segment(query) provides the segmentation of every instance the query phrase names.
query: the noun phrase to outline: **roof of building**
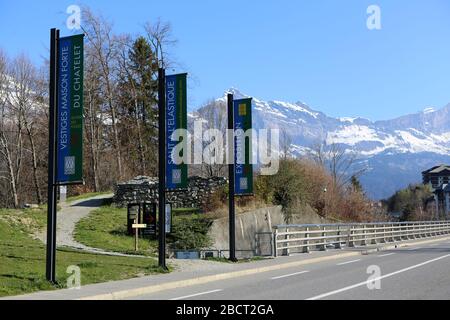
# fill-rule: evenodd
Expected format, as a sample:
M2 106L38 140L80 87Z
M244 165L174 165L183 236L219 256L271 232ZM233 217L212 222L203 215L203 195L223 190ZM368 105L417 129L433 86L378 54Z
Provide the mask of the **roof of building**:
M439 173L445 171L450 171L450 165L440 164L442 165L435 166L429 169L422 172L422 174L437 173Z

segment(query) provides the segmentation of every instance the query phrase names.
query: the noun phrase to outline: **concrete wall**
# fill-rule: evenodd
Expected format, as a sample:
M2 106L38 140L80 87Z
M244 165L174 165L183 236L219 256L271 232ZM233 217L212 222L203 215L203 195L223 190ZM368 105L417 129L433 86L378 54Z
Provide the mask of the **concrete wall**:
M260 235L260 246L257 248L256 237L256 233L267 232L273 233L273 226L285 223L281 206L274 206L236 215L236 250L256 250L263 254L270 254L270 235ZM228 250L229 246L229 229L228 217L214 220L209 232L213 242L211 249L222 250ZM319 216L310 208L305 208L299 214L294 216L292 223L296 224L317 223L327 223L329 222ZM237 252L237 256L247 255L250 253L241 253Z

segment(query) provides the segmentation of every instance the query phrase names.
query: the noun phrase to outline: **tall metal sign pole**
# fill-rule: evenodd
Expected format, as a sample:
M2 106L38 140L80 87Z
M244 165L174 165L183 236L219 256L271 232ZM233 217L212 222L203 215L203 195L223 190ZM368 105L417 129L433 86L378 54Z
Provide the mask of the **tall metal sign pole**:
M49 95L49 142L48 165L48 189L47 232L46 272L46 279L52 283L56 282L55 268L56 252L56 218L57 198L55 182L55 178L56 170L55 166L56 162L55 155L56 134L55 136L56 125L57 85L57 52L59 35L59 31L52 27L50 34L50 72Z
M166 153L166 121L165 117L166 113L165 106L166 108L165 93L165 70L159 67L158 72L158 123L159 127L158 128L159 140L158 144L159 152L159 198L158 202L159 210L158 208L159 236L159 256L158 260L160 268L167 269L165 256L166 242L166 233L165 229L166 223L165 218L165 206L166 198L165 200L166 180L166 161L165 157Z
M235 262L237 261L236 257L235 234L235 180L234 145L234 114L233 95L228 93L227 98L228 120L228 155L229 163L228 167L229 175L229 248L230 252L229 256L229 260Z
M48 199L47 232L46 277L48 281L55 283L56 279L56 237L57 203L57 186L80 184L84 183L82 177L83 169L83 71L84 59L83 55L84 49L83 34L60 38L59 30L52 28L50 34L50 73L49 96L49 143L48 166Z

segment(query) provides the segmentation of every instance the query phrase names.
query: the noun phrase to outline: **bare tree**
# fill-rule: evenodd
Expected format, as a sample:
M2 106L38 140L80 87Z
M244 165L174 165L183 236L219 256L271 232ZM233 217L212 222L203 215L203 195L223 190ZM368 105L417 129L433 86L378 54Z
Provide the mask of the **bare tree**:
M324 140L322 143L318 143L313 146L312 155L315 162L322 167L327 168L332 176L334 185L339 189L350 182L352 177L358 177L363 174L366 169L367 168L355 169L355 166L357 158L357 154L353 152L347 152L345 148L333 142L333 143L327 144Z
M113 137L113 144L116 154L117 167L119 180L123 178L123 169L121 147L119 136L116 99L117 51L117 40L112 31L112 25L100 16L96 16L88 9L84 9L83 18L83 29L87 36L87 43L86 56L91 55L94 60L98 63L100 72L102 85L103 89L102 92L105 96L105 98L110 114L111 125Z
M85 69L84 90L85 108L84 110L87 146L89 150L90 160L90 170L92 175L94 191L96 192L100 190L99 165L100 159L101 139L103 139L103 129L104 113L101 107L102 103L100 78L101 70L93 57L89 56L85 61Z
M147 35L147 39L151 44L156 57L159 64L162 68L170 67L173 63L170 58L168 52L168 48L174 46L177 42L172 35L172 28L169 22L163 22L159 17L155 23L147 22L144 26L145 31Z
M282 152L282 155L283 159L286 159L291 155L290 150L290 149L292 145L292 139L285 129L282 129L281 131L280 144Z
M205 105L200 114L202 124L203 134L206 130L217 129L221 134L222 142L226 142L227 118L227 107L225 101L210 100ZM207 162L208 159L204 159L203 164L200 165L201 176L212 177L222 176L226 175L226 170L227 166L225 162L226 156L226 151L224 147L223 150L212 150L208 149L211 142L205 141L201 138L202 149L213 153L222 152L222 155L216 155L223 158L222 163Z
M11 186L11 162L9 153L9 149L6 148L7 144L6 133L8 120L6 119L7 109L6 105L7 101L7 97L9 86L9 80L7 74L7 58L4 52L0 50L0 148L0 155L2 159L0 162L0 182L2 187L2 191ZM7 182L7 186L3 185L3 182ZM5 194L4 197L8 197L10 196Z
M36 70L27 57L21 55L13 61L11 74L12 78L13 88L11 96L12 98L10 102L18 116L18 123L23 122L17 130L21 130L23 126L29 141L29 147L24 150L31 153L31 163L33 182L36 197L38 204L42 203L40 184L38 177L38 172L37 149L35 140L37 125L42 114L43 104L36 98L38 82ZM15 177L19 180L19 174Z
M21 147L21 142L17 142L21 137L21 132L14 127L18 124L13 117L13 112L10 104L11 96L11 80L8 74L8 61L3 52L0 52L0 104L0 153L6 164L6 176L1 176L8 181L13 202L14 207L18 207L19 203L17 185L17 176L20 171L18 164L20 167L21 159L21 151L17 150ZM14 161L14 152L16 156Z

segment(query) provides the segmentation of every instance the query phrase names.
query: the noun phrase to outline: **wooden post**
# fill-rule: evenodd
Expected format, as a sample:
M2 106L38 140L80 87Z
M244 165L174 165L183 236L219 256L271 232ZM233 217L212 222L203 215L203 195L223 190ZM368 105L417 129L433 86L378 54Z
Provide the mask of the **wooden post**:
M139 230L138 228L134 228L135 230L135 250L137 253L138 249L138 234ZM137 219L136 220L135 218L134 223L137 224Z

